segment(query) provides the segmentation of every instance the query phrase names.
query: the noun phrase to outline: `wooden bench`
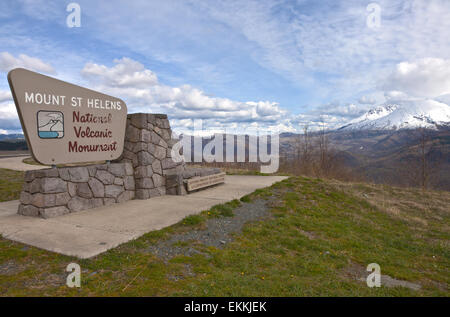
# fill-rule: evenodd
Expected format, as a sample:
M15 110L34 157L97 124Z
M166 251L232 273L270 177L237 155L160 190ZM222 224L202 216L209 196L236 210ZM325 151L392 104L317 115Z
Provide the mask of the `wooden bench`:
M226 173L222 172L220 173L204 176L198 176L187 179L185 182L187 186L187 191L191 191L222 183L226 182L225 181L225 177Z

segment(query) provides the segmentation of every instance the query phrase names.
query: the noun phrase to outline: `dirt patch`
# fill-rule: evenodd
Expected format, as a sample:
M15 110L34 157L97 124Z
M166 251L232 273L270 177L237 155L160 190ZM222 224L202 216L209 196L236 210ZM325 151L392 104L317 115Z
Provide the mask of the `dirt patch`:
M317 238L317 235L315 233L306 231L300 228L297 228L297 229L301 234L305 236L311 240L313 240Z
M0 275L10 276L13 275L20 273L22 270L23 272L23 267L19 266L16 262L10 260L0 264Z
M241 232L243 227L246 223L270 217L271 214L264 200L259 199L249 203L244 203L233 211L234 217L227 217L211 218L206 221L206 229L202 230L196 230L179 234L175 234L168 239L150 247L146 250L161 258L167 260L178 255L191 256L195 254L204 254L195 247L198 244L220 248L233 240L232 234Z
M279 208L284 206L284 201L280 199L272 199L267 202L267 207L272 208Z
M403 287L411 289L416 291L421 289L421 285L416 283L411 282L397 279L393 278L388 275L381 274L381 286L390 287ZM371 273L366 270L366 268L356 263L353 263L345 269L344 274L348 277L366 283L367 276Z
M26 287L32 289L45 289L51 287L59 287L65 285L67 280L67 276L66 273L50 273L43 275L34 277L28 281L26 283Z
M169 274L165 276L170 280L175 281L177 281L182 280L188 277L193 277L197 275L193 272L193 270L192 265L188 264L183 264L183 269L182 273L176 274Z

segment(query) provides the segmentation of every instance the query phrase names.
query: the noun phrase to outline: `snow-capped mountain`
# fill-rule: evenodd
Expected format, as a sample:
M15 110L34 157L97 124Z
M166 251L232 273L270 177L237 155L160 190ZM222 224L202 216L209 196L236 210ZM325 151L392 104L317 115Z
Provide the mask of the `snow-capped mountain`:
M439 126L450 126L450 106L445 103L432 100L409 100L399 102L395 104L388 104L382 105L370 110L362 116L351 121L347 124L338 130L388 130L411 129L422 127L430 129L435 129Z

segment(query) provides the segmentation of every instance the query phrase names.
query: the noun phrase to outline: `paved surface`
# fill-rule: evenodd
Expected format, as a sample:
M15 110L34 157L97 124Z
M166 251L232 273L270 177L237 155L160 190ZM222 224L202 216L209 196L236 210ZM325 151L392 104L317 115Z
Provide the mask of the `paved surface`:
M44 166L27 164L22 162L27 156L29 157L29 155L26 156L6 157L4 157L0 158L0 168L2 168L21 171L34 170L46 168L50 168L48 166Z
M214 205L237 199L256 190L287 178L282 176L226 176L225 184L220 185L201 191L184 196L172 196L168 195L144 200L133 200L120 204L116 204L97 208L49 219L44 219L17 215L18 201L12 201L0 203L0 233L5 238L55 252L82 258L92 257L153 230L158 230L176 223L189 215L196 214L208 209Z

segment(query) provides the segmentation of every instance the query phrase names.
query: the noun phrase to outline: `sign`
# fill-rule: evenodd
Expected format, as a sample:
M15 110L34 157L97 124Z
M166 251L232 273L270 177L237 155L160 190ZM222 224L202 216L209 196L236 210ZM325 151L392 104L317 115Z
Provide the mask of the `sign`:
M19 116L26 140L35 160L43 164L77 163L117 159L122 154L126 127L127 105L120 99L113 97L24 69L18 68L9 72L8 80Z

